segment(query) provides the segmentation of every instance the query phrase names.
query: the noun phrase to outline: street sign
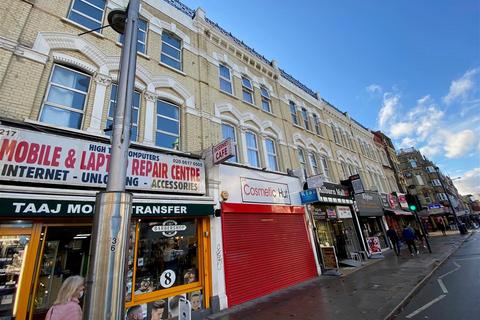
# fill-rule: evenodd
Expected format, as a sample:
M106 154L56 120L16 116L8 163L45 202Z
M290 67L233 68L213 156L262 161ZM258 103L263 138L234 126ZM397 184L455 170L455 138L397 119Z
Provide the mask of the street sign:
M224 162L230 158L234 156L233 146L232 144L232 140L231 138L227 138L218 144L214 146L213 146L212 150L213 156L213 160L214 164L219 164Z

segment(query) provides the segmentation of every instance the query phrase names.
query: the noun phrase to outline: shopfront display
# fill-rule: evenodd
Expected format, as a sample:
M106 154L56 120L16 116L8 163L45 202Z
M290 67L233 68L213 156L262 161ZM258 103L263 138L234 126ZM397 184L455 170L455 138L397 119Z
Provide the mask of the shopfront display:
M389 246L386 235L386 227L385 225L383 208L380 196L377 192L369 191L365 191L364 193L355 195L355 200L358 211L357 213L361 227L363 235L365 239L373 237L377 237L382 249L387 249Z
M220 168L221 184L221 190L228 192L230 198L222 203L221 211L223 242L223 251L225 270L226 291L229 306L236 305L312 278L318 275L315 261L312 243L306 226L305 213L304 207L300 205L299 192L301 186L297 178L287 176L255 171L221 164Z
M404 206L408 209L408 204L405 206L406 200L403 194L400 200L395 194L389 193L381 193L381 199L386 221L387 223L387 227L393 228L398 234L402 234L403 226L410 224L415 224L415 217L411 212L404 210Z

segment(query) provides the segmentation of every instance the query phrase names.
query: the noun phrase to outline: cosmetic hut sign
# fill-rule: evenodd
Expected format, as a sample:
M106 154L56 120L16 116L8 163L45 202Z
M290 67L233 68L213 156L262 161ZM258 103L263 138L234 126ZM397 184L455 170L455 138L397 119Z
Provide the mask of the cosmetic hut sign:
M110 145L37 132L5 126L0 126L0 180L20 182L71 185L76 185L86 187L106 187L110 160ZM193 194L205 194L205 175L204 162L200 160L181 157L139 150L129 149L126 188L133 190L141 190Z
M242 198L243 202L258 203L290 204L291 204L289 189L287 184L273 182L269 181L254 179L247 178L241 177L241 190Z

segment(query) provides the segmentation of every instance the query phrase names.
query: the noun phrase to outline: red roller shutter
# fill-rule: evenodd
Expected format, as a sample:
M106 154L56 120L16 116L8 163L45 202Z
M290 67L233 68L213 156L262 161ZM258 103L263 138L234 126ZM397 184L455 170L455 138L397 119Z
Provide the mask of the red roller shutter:
M304 208L299 206L280 206L233 204L226 203L222 205L222 222L226 280L226 288L229 306L236 305L317 276L316 268L311 245L307 233L304 217Z

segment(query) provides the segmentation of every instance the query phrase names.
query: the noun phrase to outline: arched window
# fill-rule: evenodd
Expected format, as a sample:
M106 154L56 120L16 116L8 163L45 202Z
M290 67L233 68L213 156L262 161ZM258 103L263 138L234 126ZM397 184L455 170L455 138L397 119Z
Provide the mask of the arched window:
M81 129L90 83L91 77L86 74L67 67L55 64L52 70L39 119L43 122L55 125L77 129Z
M278 161L277 150L276 145L274 140L270 138L265 138L265 149L267 161L267 165L266 163L268 169L274 171L278 171Z
M310 165L312 169L312 173L315 175L321 174L322 173L320 170L318 163L316 154L312 151L310 151L309 150L308 155L310 161Z
M160 61L178 70L182 70L182 42L180 38L176 36L172 33L166 31L162 31L162 41L161 54Z
M297 155L299 163L304 175L304 177L305 179L308 175L306 162L305 153L303 149L304 148L298 147L297 150Z
M256 134L250 131L246 131L245 133L247 152L247 160L249 165L256 167L260 167L259 151L258 147L258 143Z
M178 106L169 102L162 100L158 100L157 103L156 126L156 133L155 144L160 147L178 150L180 142L180 111Z
M227 162L238 162L238 154L237 137L236 130L234 126L224 123L222 123L222 138L225 139L230 138L232 141L233 146L234 150L234 156L227 160Z

